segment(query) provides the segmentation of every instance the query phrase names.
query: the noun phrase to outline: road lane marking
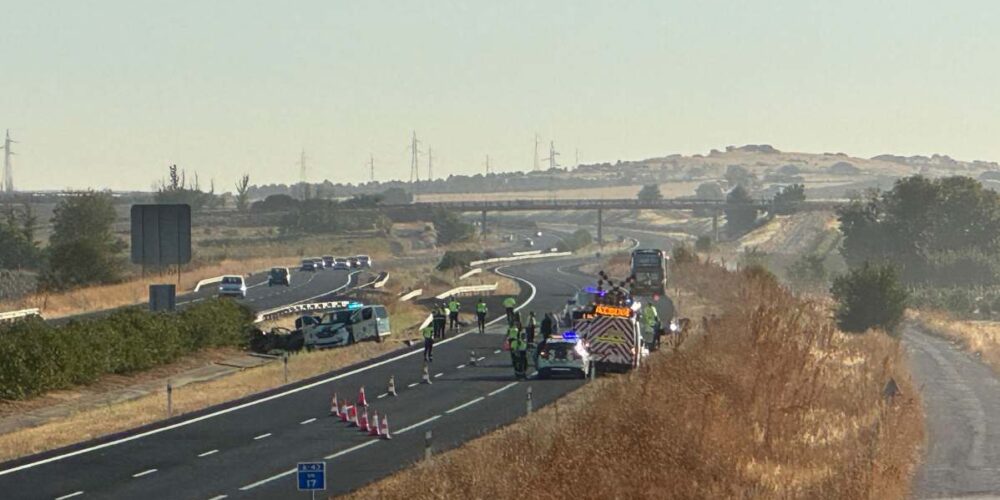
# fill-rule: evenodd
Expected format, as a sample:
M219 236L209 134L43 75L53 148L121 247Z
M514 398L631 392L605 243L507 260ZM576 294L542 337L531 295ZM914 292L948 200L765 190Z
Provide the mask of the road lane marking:
M196 455L200 458L205 457L216 453L220 450L216 449L212 449L214 450L212 450Z
M502 350L498 349L494 351L494 354L498 354L502 352L500 351ZM482 359L481 357L480 359Z
M280 473L265 479L239 488L241 491L245 491L267 483L274 480L279 479L286 476L291 475L297 472L297 468L293 468Z
M480 361L482 361L486 359L485 357L486 356L477 358L477 362Z
M486 397L480 396L470 401L458 406L446 411L445 414L450 414L454 412L458 411L474 404L484 400Z
M272 435L272 433L264 433L266 434L259 435L253 438L254 440L258 440L266 438Z
M434 378L437 378L443 376L443 372L439 372L434 375Z
M323 457L327 460L333 459L338 457L352 452L374 444L380 441L377 440L372 440L363 443L330 455Z
M153 468L155 469L151 469L141 472L132 475L133 478L136 478L148 475L157 472L158 469Z
M228 496L228 495L223 494L221 495L220 495L213 497L210 499L208 500L221 500L229 497Z
M461 364L457 366L457 369L462 369L467 366L465 364Z
M85 492L81 490L73 493L58 497L54 500L62 500L78 496L83 494Z
M417 347L411 351L365 366L278 393L203 415L110 441L39 460L0 471L0 476L6 475L58 461L115 446L197 423L206 420L231 413L314 388L416 355L423 351L423 347ZM496 273L526 284L531 290L527 299L514 310L518 311L529 305L536 295L537 289L531 281L500 271L511 266L501 266L494 269ZM465 336L478 332L476 327L467 331L435 343L439 345L457 340ZM288 305L296 305L330 293L334 293L350 285L350 275L348 283L326 293ZM499 316L486 324L488 326L504 321L505 316ZM297 469L292 469L288 474L294 473ZM307 282L313 281L313 275Z
M317 420L317 418L311 418L300 422L300 425L305 425L313 422Z
M488 396L493 396L518 384L518 382L512 382L500 388L489 393Z
M387 394L389 393L383 393L379 395L378 394L377 399L381 399L389 395Z
M412 388L420 384L416 383L418 382L413 382L415 383L412 383L407 386L408 388Z
M440 415L436 415L426 419L422 421L412 425L404 428L395 432L397 434L401 434L418 427L436 420L442 416Z

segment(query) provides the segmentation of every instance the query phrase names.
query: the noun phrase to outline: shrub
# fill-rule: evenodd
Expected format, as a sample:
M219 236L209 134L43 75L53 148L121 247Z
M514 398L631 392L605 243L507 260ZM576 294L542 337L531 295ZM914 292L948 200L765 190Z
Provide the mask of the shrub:
M436 268L441 271L456 268L460 268L464 269L470 267L471 262L481 259L484 256L479 252L468 250L458 250L456 251L450 250L445 252Z
M838 305L835 315L840 329L850 332L863 332L871 328L880 328L891 334L895 333L905 311L908 295L901 285L895 267L865 263L860 267L838 277L834 281L831 292Z
M100 319L73 321L61 326L53 326L36 317L0 327L0 375L0 399L23 399L47 391L95 381L99 376L109 373L123 374L151 368L174 360L187 353L213 346L240 345L245 342L245 333L253 320L249 311L235 302L227 300L207 300L175 314L153 313L137 308L122 310Z
M674 263L681 264L696 262L698 261L697 256L690 246L682 243L682 244L675 245L672 251L672 258Z
M589 231L583 229L579 229L567 237L562 239L557 245L558 251L577 251L593 243L593 238Z
M702 235L697 238L695 245L695 249L699 252L711 252L713 244L711 236L706 235Z

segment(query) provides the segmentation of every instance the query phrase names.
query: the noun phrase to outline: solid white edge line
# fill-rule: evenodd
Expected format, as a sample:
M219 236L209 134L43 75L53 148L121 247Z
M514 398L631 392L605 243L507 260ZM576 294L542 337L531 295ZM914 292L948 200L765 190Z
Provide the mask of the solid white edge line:
M500 388L489 393L488 392L488 396L493 396L518 384L520 382L512 382Z
M122 438L29 463L8 469L0 471L1 476L53 462L140 439L182 427L254 406L316 387L382 366L422 352L422 346L411 351L337 375L275 394L179 422ZM519 306L514 309L518 311L528 305L534 298L537 292L536 288L530 281L505 273L500 270L511 266L503 266L493 269L497 274L528 284L531 290L528 298ZM478 331L477 327L435 343L439 345L453 341ZM486 324L491 325L505 319L502 315Z
M253 440L258 440L269 437L273 434L271 433L264 433L266 434L259 435L253 438Z
M207 451L197 455L197 457L201 458L204 457L209 456L218 452L220 450L216 449L212 449L214 450Z
M324 457L325 460L330 460L374 444L380 442L377 440L371 440L344 450L332 454Z
M484 396L480 396L470 401L458 406L446 411L445 414L450 414L465 408L479 402L484 400L485 398Z
M83 494L84 493L83 489L78 491L62 496L56 498L55 500L62 500L78 496Z
M280 473L265 479L239 488L239 490L244 491L251 489L277 479L293 474L297 472L297 468L293 468Z
M439 414L412 425L399 430L395 431L395 434L401 434L436 420L442 416Z
M154 469L149 469L145 471L137 473L132 475L133 478L136 478L151 474L157 472L158 469L152 468Z
M311 418L300 422L300 425L305 425L313 422L317 420L317 418Z

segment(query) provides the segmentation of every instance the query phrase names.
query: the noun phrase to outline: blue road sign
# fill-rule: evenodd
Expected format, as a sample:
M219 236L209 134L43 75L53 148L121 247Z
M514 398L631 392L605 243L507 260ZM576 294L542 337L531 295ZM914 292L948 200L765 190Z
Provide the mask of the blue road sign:
M326 490L325 468L326 462L314 462L310 463L298 463L297 472L298 491L309 491Z

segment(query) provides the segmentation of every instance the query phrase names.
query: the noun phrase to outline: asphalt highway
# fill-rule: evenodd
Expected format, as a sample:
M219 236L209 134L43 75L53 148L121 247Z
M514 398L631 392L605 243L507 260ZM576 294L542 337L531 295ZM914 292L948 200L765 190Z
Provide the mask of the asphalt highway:
M514 381L508 353L500 351L503 336L498 323L486 335L464 332L437 344L429 373L433 384L420 384L423 363L417 346L314 380L102 440L0 465L0 488L8 498L272 498L295 495L294 466L300 461L326 460L330 472L329 493L347 492L403 468L423 455L424 431L433 429L435 449L450 448L511 421L526 413L526 388L532 387L534 407L542 407L585 382L577 379ZM546 261L512 267L505 271L527 282L532 294L524 310L558 311L569 294L592 281L562 268L573 261ZM353 400L361 386L365 386L373 409L388 417L393 440L371 439L328 415L332 395ZM389 376L395 376L398 397L383 396ZM476 366L470 365L470 352L475 351Z

